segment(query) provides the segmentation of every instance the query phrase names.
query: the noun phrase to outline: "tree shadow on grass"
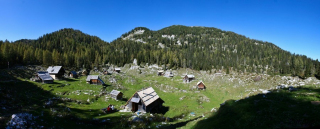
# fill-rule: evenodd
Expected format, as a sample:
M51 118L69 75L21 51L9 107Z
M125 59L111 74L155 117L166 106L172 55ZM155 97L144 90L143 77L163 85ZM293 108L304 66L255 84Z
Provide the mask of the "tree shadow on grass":
M71 82L80 81L73 78L64 78L63 80L70 82Z
M124 98L120 99L120 101L127 102L128 100L128 98Z
M91 119L95 116L99 116L100 112L103 113L99 109L95 110L84 110L73 108L69 110L67 106L69 102L60 101L60 97L53 94L49 91L43 89L37 84L26 81L19 81L15 82L0 82L0 103L1 107L0 114L0 128L6 128L8 122L10 121L13 114L24 113L29 113L34 115L38 117L33 120L38 123L35 125L27 125L27 128L31 127L34 128L40 128L41 125L45 128L117 128L118 126L115 121L116 121L122 120L121 116L113 116L111 117L107 116L106 119ZM50 101L55 101L47 107L46 103ZM114 122L108 122L107 118L114 120ZM81 118L81 114L85 115ZM57 88L56 86L51 89Z
M162 114L164 114L169 111L169 107L163 106L161 106L160 110L159 108L159 113Z
M301 87L294 91L290 92L287 88L279 90L272 90L271 93L265 95L261 94L255 95L248 98L237 101L231 100L226 101L224 105L221 106L217 112L212 114L209 118L199 121L194 127L195 129L208 128L255 128L253 129L260 128L311 128L320 127L320 105L315 105L311 104L311 101L319 101L320 88L318 89L307 87Z
M119 111L115 109L116 110L112 111L107 112L109 111L104 112L103 109L92 109L86 110L75 108L71 108L69 109L73 112L71 113L78 116L81 116L89 118L93 118L97 116L107 116L111 114L116 113Z
M50 93L52 92L46 91L32 83L26 81L22 81L20 82L6 82L0 83L0 99L1 97L0 103L2 110L0 110L0 116L3 117L7 118L6 120L2 121L0 121L0 128L6 126L6 123L8 119L10 119L12 114L18 113L35 111L40 110L38 111L43 110L42 106L48 99L49 98L56 97Z
M53 83L47 83L50 84L62 84L56 81L53 81ZM40 82L40 84L45 84L41 82Z
M202 116L198 116L198 117L185 121L176 123L174 124L170 124L161 126L161 128L166 129L174 129L185 126L186 124L192 121L196 120L200 118L202 118Z

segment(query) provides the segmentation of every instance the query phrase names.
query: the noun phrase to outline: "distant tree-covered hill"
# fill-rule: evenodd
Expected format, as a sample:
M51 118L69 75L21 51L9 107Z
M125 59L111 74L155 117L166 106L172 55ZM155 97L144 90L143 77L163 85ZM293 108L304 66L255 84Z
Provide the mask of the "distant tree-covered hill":
M68 29L64 29L48 34L46 34L35 40L20 40L10 43L7 41L0 41L1 54L0 52L1 66L5 66L8 61L13 63L28 64L61 65L73 67L92 67L107 63L115 64L121 66L127 63L131 63L135 57L139 63L160 64L165 64L169 68L190 68L198 70L212 70L210 69L222 70L226 72L234 71L246 73L251 72L273 74L289 74L302 77L316 76L320 76L320 63L303 55L296 55L282 49L271 43L248 38L230 31L225 31L211 27L190 27L178 25L174 25L157 31L153 31L144 27L138 27L124 34L110 43L106 42L95 36L85 34L78 30Z
M99 64L103 63L106 57L103 55L108 55L106 50L109 44L97 37L85 34L78 30L68 29L61 29L61 30L48 34L43 35L36 40L29 40L25 39L16 41L12 43L7 42L9 41L0 42L2 54L1 57L1 65L6 65L7 61L12 63L27 64L33 64L56 65L60 65L80 67L90 67L95 64Z

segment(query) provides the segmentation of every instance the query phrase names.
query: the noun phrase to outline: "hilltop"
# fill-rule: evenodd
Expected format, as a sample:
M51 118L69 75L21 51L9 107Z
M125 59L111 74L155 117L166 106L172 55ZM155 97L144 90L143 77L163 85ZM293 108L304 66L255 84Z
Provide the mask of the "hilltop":
M133 53L140 63L145 63L166 64L170 68L190 68L198 70L206 70L217 69L227 71L233 70L242 73L250 73L283 74L290 74L294 76L307 77L319 74L319 62L311 59L306 56L293 54L280 48L272 43L248 38L230 31L223 31L223 30L211 27L192 27L177 25L173 25L157 31L151 31L150 29L143 27L138 27L124 34L119 38L111 43L118 44L124 42L131 42L140 43L141 46L146 46L143 52Z

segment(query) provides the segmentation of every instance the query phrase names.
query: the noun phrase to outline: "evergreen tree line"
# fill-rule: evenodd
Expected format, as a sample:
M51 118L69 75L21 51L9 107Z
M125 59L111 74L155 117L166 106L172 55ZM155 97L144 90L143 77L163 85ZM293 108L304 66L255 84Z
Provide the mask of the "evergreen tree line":
M62 65L67 67L88 68L96 67L100 64L104 64L109 63L121 66L128 63L132 63L133 59L137 59L139 64L143 63L156 64L167 64L168 68L191 68L197 70L207 70L216 69L228 71L265 73L270 74L289 74L295 76L299 76L303 78L313 76L320 77L320 64L318 60L313 60L303 55L298 55L285 51L271 43L247 38L247 37L228 31L223 31L217 28L201 27L171 26L157 31L152 31L144 27L138 27L124 34L119 38L110 43L106 42L95 36L85 34L78 30L68 29L64 29L48 34L42 36L36 40L19 40L14 42L4 41L0 41L0 56L1 66L5 68L8 61L11 64L22 64L53 65ZM144 30L143 34L134 34L140 30Z

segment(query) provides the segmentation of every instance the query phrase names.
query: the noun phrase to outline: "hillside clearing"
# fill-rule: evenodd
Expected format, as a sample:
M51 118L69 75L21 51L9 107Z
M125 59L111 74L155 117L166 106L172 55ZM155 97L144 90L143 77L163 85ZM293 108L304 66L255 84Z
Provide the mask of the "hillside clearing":
M32 73L31 71L24 69L1 70L2 75L12 79L13 81L7 82L3 81L0 83L1 87L1 102L3 110L0 112L3 119L1 119L1 127L5 127L12 114L27 112L39 117L34 121L38 121L39 126L60 128L75 127L83 128L88 127L98 127L129 128L135 126L136 128L147 127L155 128L158 127L166 127L170 128L183 127L190 128L194 126L198 127L197 121L201 121L211 116L212 108L219 109L220 104L230 99L236 100L243 99L247 97L252 98L264 90L275 89L277 85L281 84L292 85L299 85L303 83L314 88L319 87L319 81L313 78L302 80L298 78L251 74L246 75L232 74L210 74L205 71L195 71L188 69L173 70L174 78L168 78L157 75L157 69L145 67L141 70L141 74L135 69L130 69L129 64L122 68L122 73L114 73L110 75L101 75L102 80L107 84L106 88L100 85L91 85L86 83L85 76L76 79L70 78L60 81L56 81L52 84L44 84L28 81L25 74L18 75L17 73ZM154 119L150 121L145 118L140 118L149 122L147 125L129 122L134 114L127 112L117 112L106 114L101 111L102 108L106 108L107 105L112 104L118 109L125 104L127 99L135 93L136 91L150 86L153 87L160 97L165 101L164 105L163 116L159 115L157 120L154 115L148 114L146 116ZM301 98L315 101L319 101L317 97L313 97L317 92L308 92L305 90L300 90L295 93L306 96ZM124 99L119 101L111 99L108 93L114 89L121 91ZM182 76L189 72L196 76L196 80L189 83L182 83ZM206 84L207 89L199 91L193 88L200 79ZM260 80L255 80L257 76L260 76ZM123 124L118 125L119 121ZM94 75L99 73L90 73Z

